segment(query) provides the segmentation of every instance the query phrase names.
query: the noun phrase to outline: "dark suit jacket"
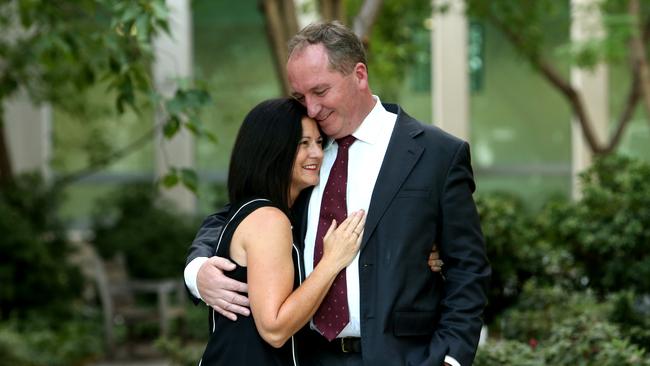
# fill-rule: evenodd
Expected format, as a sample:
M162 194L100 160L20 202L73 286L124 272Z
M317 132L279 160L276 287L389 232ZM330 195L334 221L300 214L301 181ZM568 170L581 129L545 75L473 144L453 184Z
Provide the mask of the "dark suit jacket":
M399 115L371 198L359 260L361 329L364 365L441 365L446 355L452 356L464 366L472 365L482 324L482 313L487 301L486 295L490 271L478 217L472 194L475 188L468 144L433 126L424 125L409 116L396 105L386 105L386 109ZM434 241L438 246L444 264L444 275L432 273L427 266L428 255ZM211 256L208 244L211 238L201 237L201 230L192 246L188 262L199 255ZM214 223L219 218L213 214L204 224ZM306 215L296 214L302 218L302 234L306 225ZM297 213L304 209L304 204L297 204ZM204 226L203 233L211 233Z

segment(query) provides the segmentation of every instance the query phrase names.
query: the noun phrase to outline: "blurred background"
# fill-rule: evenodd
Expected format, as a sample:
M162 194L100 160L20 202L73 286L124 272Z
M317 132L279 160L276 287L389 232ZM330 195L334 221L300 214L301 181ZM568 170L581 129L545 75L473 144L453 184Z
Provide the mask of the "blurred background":
M283 71L287 39L306 23L335 18L352 27L367 47L371 88L385 102L399 103L412 117L436 125L470 142L477 190L475 195L494 275L485 316L485 335L474 365L650 365L650 27L650 3L642 0L255 0L118 0L8 0L0 2L0 356L0 365L195 365L207 340L207 309L187 302L181 279L187 250L203 218L226 203L225 177L234 137L245 114L261 100L287 94Z

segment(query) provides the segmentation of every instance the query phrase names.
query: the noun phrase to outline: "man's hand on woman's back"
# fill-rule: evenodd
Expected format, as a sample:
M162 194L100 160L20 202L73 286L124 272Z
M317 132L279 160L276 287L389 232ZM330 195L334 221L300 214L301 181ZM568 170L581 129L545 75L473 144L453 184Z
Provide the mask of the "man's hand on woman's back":
M197 274L197 287L203 301L225 317L233 321L237 319L237 314L245 316L250 316L249 302L248 298L240 293L247 293L248 289L246 284L230 278L224 275L223 271L230 271L236 268L235 264L225 258L215 256L208 259L200 268Z

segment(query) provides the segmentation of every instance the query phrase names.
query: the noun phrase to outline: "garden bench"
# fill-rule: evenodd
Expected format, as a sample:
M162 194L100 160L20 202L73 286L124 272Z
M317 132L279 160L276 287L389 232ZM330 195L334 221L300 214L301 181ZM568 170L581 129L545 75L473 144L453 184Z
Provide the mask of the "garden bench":
M114 325L123 324L127 327L127 336L131 335L132 327L140 322L157 322L159 327L159 335L164 338L170 334L170 322L176 318L181 319L181 329L183 326L186 314L185 305L186 293L181 279L147 280L136 280L129 278L126 268L124 257L118 254L113 260L105 261L95 254L95 279L103 313L103 325L107 350L111 355L115 350L115 338ZM154 294L157 299L157 305L153 307L138 302L137 294Z

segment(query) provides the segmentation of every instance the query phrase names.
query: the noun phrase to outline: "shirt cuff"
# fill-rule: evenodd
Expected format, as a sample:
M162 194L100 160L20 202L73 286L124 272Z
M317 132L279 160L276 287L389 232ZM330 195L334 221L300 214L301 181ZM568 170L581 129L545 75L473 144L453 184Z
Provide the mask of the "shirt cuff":
M208 259L208 257L197 257L190 262L185 268L184 273L184 277L185 283L192 295L199 299L203 300L200 295L197 284L197 280L198 272L200 268Z
M450 356L446 355L444 361L446 363L452 366L461 366L459 362L454 358Z

